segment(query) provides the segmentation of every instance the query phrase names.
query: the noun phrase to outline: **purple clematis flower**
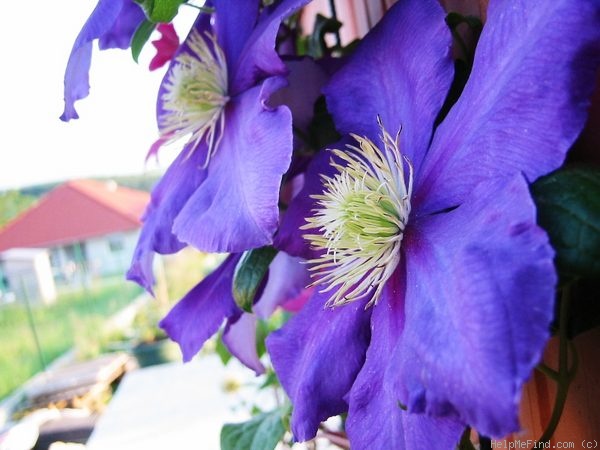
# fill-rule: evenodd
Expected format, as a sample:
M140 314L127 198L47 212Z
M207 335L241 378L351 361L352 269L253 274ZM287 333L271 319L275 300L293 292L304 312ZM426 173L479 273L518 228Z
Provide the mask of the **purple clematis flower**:
M288 70L275 51L275 40L281 21L309 0L283 0L259 13L260 0L214 0L215 16L201 14L171 62L159 92L157 110L160 137L151 151L155 152L162 144L188 139L183 150L153 191L151 202L145 214L144 225L128 276L150 290L153 283L151 264L153 252L172 253L189 244L203 251L218 252L237 252L270 244L278 223L278 199L281 180L290 163L293 145L291 112L287 106L269 106L270 96L284 85Z
M281 252L270 263L268 279L253 308L255 314L246 313L237 306L232 294L232 284L236 266L242 254L233 254L227 257L223 263L180 300L159 324L170 337L180 345L184 361L189 361L198 353L207 339L217 332L224 322L223 342L230 352L258 375L264 372L264 367L260 360L256 347L256 337L257 317L267 319L277 307L296 299L308 281L306 266L298 259Z
M550 0L491 0L486 25L478 45L471 76L460 98L436 130L433 126L452 79L451 40L440 5L434 0L400 0L370 33L349 60L324 89L328 105L341 134L354 133L348 148L318 154L308 171L304 188L287 211L277 243L292 254L313 255L313 268L319 288L299 314L268 338L267 344L275 369L293 404L292 429L297 440L313 438L321 421L348 410L346 429L353 449L453 449L466 425L495 438L518 430L518 408L522 386L540 359L552 317L556 279L551 248L545 232L536 225L536 212L527 184L558 167L583 126L600 55L600 8L597 1ZM300 241L301 227L313 249Z
M91 61L93 41L98 39L100 50L115 48L124 49L129 48L131 40L135 31L145 18L144 11L132 0L100 0L80 32L73 46L66 69L64 83L64 93L65 109L60 118L65 122L79 117L74 106L75 101L85 98L89 95L89 73Z

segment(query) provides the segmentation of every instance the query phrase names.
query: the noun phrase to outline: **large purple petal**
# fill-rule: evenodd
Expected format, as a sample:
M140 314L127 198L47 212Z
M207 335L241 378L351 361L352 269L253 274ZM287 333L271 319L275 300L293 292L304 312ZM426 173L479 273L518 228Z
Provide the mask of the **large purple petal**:
M231 317L227 322L222 339L229 352L250 369L254 370L257 375L263 374L265 369L258 356L256 342L256 337L257 319L255 315L246 313L242 313L237 317Z
M227 106L225 130L221 141L208 167L208 175L201 188L196 191L183 208L175 221L173 230L179 239L204 251L217 252L235 252L270 244L278 222L278 200L281 180L290 163L292 148L292 136L291 115L287 107L267 108L266 102L272 92L281 87L281 79L273 78L265 81L263 85L248 90L231 101Z
M242 50L253 30L258 19L259 7L259 1L255 0L214 0L216 12L216 23L215 27L219 44L224 52L227 62L229 68L234 68L241 55ZM233 74L233 70L229 70L230 81Z
M522 386L539 360L549 335L549 328L553 313L556 276L553 264L553 252L546 235L536 224L536 211L523 176L519 175L480 184L462 205L452 211L423 218L411 224L402 244L407 267L407 281L405 307L405 326L394 355L399 397L411 412L439 415L456 412L462 421L488 436L500 437L518 429L518 408Z
M478 182L490 177L523 171L530 182L560 166L567 152L584 125L600 57L600 3L596 0L500 0L490 3L487 22L477 48L472 74L461 96L437 131L423 171L425 176L417 181L417 196L414 203L424 203L419 209L434 211L459 204Z
M311 0L282 0L272 12L265 12L260 18L252 33L246 41L236 65L232 69L232 82L230 86L230 95L235 95L249 88L262 79L276 75L285 75L287 71L286 67L275 50L276 37L282 20Z
M347 410L347 404L344 398L350 389L363 362L369 339L369 322L370 312L365 310L365 302L356 302L342 308L325 309L324 305L330 294L315 293L302 310L281 329L271 334L267 339L267 347L277 374L293 405L291 424L294 437L301 442L313 438L321 421Z
M168 254L177 252L185 246L172 232L172 228L174 220L193 193L202 183L206 177L206 170L200 170L204 155L202 150L189 154L189 149L185 148L171 165L152 191L150 203L147 208L143 218L143 226L133 257L131 266L127 274L127 278L136 282L151 292L154 281L152 270L152 261L154 253Z
M310 282L310 277L307 266L300 258L296 258L289 255L284 252L279 252L269 266L268 280L261 296L254 306L253 311L261 318L266 319L274 312L276 308L284 303L297 297Z
M230 255L218 268L196 286L178 302L159 324L171 338L179 344L182 352L184 361L190 361L201 348L205 341L217 331L225 319L236 315L240 312L232 296L232 284L233 274L240 255Z
M398 269L393 278L389 280L377 305L373 307L371 319L371 339L364 364L353 386L349 396L349 410L346 427L353 450L381 450L454 449L464 428L462 424L454 418L433 418L423 414L412 414L400 408L394 387L397 375L390 363L390 355L394 353L403 328L404 282L404 272Z
M123 0L123 6L117 18L110 29L100 37L98 44L100 50L115 48L126 49L130 47L132 37L139 26L145 18L145 14L139 5L132 0Z
M92 47L93 41L99 38L109 31L118 17L123 5L123 0L100 0L81 30L74 43L66 68L64 82L64 94L65 108L60 120L67 121L79 118L74 106L75 101L87 97L89 93L89 71L91 63Z
M434 0L402 0L392 7L380 22L364 39L346 65L335 74L324 90L329 110L333 115L338 131L344 134L351 133L367 136L377 142L380 134L376 119L378 114L392 136L401 129L401 150L413 163L417 170L429 143L435 119L440 110L452 81L453 65L450 56L451 37L444 19L445 14L438 2Z

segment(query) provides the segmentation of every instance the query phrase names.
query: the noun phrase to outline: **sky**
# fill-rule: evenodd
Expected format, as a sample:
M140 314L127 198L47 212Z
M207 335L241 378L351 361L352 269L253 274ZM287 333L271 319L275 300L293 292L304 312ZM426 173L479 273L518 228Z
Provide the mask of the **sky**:
M142 53L139 64L134 63L129 50L106 50L101 52L94 48L90 77L90 96L75 103L80 119L64 123L58 119L63 110L63 87L64 71L72 45L83 24L95 6L98 0L29 0L3 3L3 24L0 28L0 100L3 111L0 117L0 190L17 188L35 184L77 178L145 173L149 171L164 170L178 149L175 144L162 152L158 163L145 164L145 157L149 147L158 136L155 115L156 93L166 68L151 72L147 69L154 49L149 43ZM193 9L183 7L175 25L181 39L193 20Z

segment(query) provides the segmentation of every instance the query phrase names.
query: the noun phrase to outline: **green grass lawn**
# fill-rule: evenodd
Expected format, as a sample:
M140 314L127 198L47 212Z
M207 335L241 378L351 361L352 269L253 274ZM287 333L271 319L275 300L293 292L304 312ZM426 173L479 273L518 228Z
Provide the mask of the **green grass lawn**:
M71 348L75 344L78 333L84 333L88 336L94 334L94 328L99 328L104 319L119 311L134 299L142 291L137 285L118 278L113 278L96 282L86 290L60 294L55 304L47 306L36 306L32 308L33 318L39 339L43 357L47 364ZM19 304L0 306L0 400L36 373L42 370L42 366L28 318L26 306ZM98 339L101 339L101 331L97 330Z

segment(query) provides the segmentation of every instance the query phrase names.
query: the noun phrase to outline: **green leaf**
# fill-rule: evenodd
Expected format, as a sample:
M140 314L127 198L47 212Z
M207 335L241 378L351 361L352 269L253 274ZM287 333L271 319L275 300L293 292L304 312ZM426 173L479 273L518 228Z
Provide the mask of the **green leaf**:
M24 194L17 190L16 190L1 192L0 195L0 228L15 218L34 204L37 199L33 196Z
M133 59L137 63L140 54L144 46L149 39L156 26L156 24L145 19L138 27L135 32L131 42L131 50Z
M257 320L256 334L256 338L257 352L258 356L261 357L266 353L266 346L265 341L270 331L268 322L264 320Z
M538 180L532 185L532 192L538 211L538 222L548 233L552 245L556 252L555 262L563 283L577 278L594 278L600 276L600 171L596 169L571 167L562 169Z
M285 406L273 411L257 415L250 420L246 422L235 424L225 424L222 429L220 438L221 446L221 450L273 450L285 434L284 419L289 413L289 407Z
M322 57L328 53L328 47L325 38L326 34L331 33L336 34L340 29L343 24L334 18L328 18L320 14L317 14L313 32L308 39L308 44L307 53L314 58L317 59Z
M231 361L232 356L228 350L225 346L222 340L222 330L218 335L216 342L215 351L219 357L223 365L227 365L230 359Z
M282 309L276 309L273 313L267 320L268 330L269 333L278 329L279 329L291 318L292 314Z
M280 384L278 378L276 374L272 369L268 369L263 382L259 387L260 390L270 387L280 387Z
M187 0L135 0L143 9L149 21L156 23L167 23L172 21L172 20L177 14L179 6Z
M238 263L235 270L232 291L235 302L241 309L247 312L252 312L252 306L259 287L268 270L270 264L277 252L272 246L266 246L256 249L246 251Z

